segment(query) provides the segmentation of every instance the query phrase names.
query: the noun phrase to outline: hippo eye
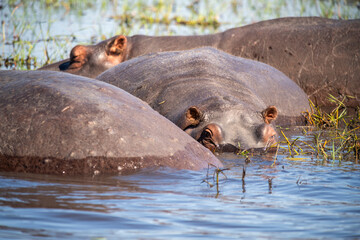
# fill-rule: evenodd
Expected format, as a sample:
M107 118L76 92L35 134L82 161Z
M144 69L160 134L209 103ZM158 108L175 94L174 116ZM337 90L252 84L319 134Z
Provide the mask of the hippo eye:
M205 140L207 141L214 142L212 141L213 135L213 134L211 130L207 128L203 130L199 139L201 141Z
M212 138L213 134L211 130L209 129L205 129L204 133L203 131L204 137L205 138Z
M213 153L216 150L217 144L214 143L213 138L213 133L210 129L206 128L206 130L205 128L201 134L201 136L198 140L199 142L207 148L211 150Z

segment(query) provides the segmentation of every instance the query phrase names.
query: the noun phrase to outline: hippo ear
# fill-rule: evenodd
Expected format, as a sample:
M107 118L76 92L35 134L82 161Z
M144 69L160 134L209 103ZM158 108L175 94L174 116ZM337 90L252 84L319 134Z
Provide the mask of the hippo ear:
M264 122L268 124L270 123L277 118L278 112L276 107L274 106L269 106L269 107L265 109L262 113L264 120Z
M202 117L202 112L195 106L191 106L193 107L188 108L186 112L186 118L189 125L193 125L194 126L198 125Z
M201 120L203 115L199 108L195 106L192 106L188 108L182 118L178 124L179 127L184 130L189 127L191 126L195 126L199 124Z
M126 49L127 45L127 38L121 34L114 39L109 42L106 47L106 53L109 55L118 55L122 54L125 49Z

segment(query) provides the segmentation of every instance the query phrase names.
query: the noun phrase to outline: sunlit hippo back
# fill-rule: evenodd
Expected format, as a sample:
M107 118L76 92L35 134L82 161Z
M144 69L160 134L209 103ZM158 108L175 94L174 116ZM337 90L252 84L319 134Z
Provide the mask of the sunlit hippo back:
M242 146L240 148L255 148L264 147L275 142L276 132L272 124L275 119L277 124L291 125L303 123L302 111L308 110L308 100L306 94L291 80L282 73L274 68L262 63L233 56L219 50L211 48L201 48L184 51L152 54L133 59L119 65L101 74L97 79L110 83L127 91L148 103L156 110L173 122L204 145L213 150L222 145Z
M65 73L46 71L0 71L0 171L10 171L55 174L87 175L103 173L110 173L115 174L132 172L146 167L168 167L178 169L198 170L203 168L207 168L210 163L221 168L221 162L210 152L168 120L149 107L146 103L124 91L112 85L92 79Z

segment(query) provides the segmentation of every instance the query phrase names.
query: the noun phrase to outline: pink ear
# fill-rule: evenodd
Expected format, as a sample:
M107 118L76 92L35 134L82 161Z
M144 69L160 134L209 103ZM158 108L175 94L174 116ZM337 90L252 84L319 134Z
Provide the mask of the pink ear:
M202 118L202 113L199 108L195 106L192 106L188 108L185 113L178 122L178 124L177 124L180 128L184 130L190 126L195 126L199 124Z
M121 35L120 35L108 43L107 48L107 53L110 54L114 54L119 55L126 49L127 45L127 39L125 36Z
M200 110L195 106L189 107L186 113L186 118L189 125L195 125L199 124L200 120L201 120L202 114Z
M262 113L264 120L264 122L268 124L270 123L277 118L278 112L277 108L274 106L269 106L269 107L265 109Z

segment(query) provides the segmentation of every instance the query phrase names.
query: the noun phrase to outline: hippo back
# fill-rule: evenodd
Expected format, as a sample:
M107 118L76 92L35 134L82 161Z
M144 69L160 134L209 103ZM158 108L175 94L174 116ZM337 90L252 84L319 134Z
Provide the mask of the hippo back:
M40 173L72 174L121 173L135 170L144 167L164 166L181 169L189 169L196 170L207 167L209 163L219 166L222 164L211 153L169 121L154 111L145 103L122 90L109 84L95 80L70 74L48 71L0 71L0 171L20 171Z
M205 101L208 104L216 104L222 106L203 106L207 108L217 107L229 108L235 105L245 106L259 112L269 105L275 105L279 112L278 124L299 124L303 119L301 112L308 109L308 100L306 95L295 83L282 73L271 66L258 62L233 56L213 48L206 47L192 50L151 54L127 61L99 75L97 79L110 83L123 89L140 98L151 105L154 109L173 121L189 106L203 103L204 99L216 98L216 101Z
M339 20L316 17L288 17L264 21L238 28L230 29L222 33L222 40L219 45L218 48L234 55L263 62L272 66L281 71L298 84L308 95L315 104L327 106L333 104L327 101L330 93L336 97L350 95L356 98L348 98L345 104L349 106L358 106L360 102L360 86L359 82L360 70L360 19L348 20Z

